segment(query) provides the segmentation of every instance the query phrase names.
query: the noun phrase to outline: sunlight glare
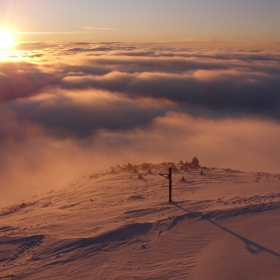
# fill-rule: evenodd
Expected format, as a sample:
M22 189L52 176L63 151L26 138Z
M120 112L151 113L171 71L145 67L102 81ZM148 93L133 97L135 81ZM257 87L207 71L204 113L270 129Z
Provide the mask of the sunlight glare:
M3 49L9 49L13 47L14 43L14 39L12 33L8 30L0 30L0 48Z

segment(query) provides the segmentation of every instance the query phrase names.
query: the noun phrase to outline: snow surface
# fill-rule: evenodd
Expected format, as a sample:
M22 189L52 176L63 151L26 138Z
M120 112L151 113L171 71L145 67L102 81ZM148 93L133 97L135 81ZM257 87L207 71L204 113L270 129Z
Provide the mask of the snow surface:
M173 163L152 164L116 166L107 171L83 177L61 190L45 193L0 210L0 279L208 279L212 280L239 279L280 279L280 175L258 172L243 172L226 169L204 168L201 176L201 168L186 169L183 164L176 164L178 171L173 173L173 202L168 204L168 180L158 174L168 172L168 167Z

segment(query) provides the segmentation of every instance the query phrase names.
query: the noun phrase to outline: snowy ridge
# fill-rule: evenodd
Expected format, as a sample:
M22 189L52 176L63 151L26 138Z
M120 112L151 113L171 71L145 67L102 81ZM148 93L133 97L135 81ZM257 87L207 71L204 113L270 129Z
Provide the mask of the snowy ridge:
M178 164L170 163L115 166L104 172L89 175L69 184L67 188L35 196L29 200L3 208L0 212L0 278L7 279L94 279L156 279L209 279L205 268L216 259L210 256L213 249L226 244L234 244L231 250L242 258L251 260L250 254L257 256L253 261L256 270L260 269L259 276L263 277L261 261L270 267L279 261L280 246L277 242L280 231L279 215L280 209L279 175L275 174L233 171L228 169L206 168L187 168L183 162ZM157 174L167 172L169 165L174 166L173 181L173 203L168 203L168 181ZM225 279L225 270L221 275L216 271L212 271L214 279ZM223 264L228 269L235 269L235 260ZM223 258L224 251L221 247L217 256ZM272 275L279 273L279 266L275 266ZM250 279L270 279L267 277ZM217 259L217 264L222 261Z

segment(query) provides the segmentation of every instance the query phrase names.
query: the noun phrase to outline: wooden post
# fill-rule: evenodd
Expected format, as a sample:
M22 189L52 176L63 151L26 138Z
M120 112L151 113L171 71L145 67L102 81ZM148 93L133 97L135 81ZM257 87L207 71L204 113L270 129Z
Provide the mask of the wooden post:
M173 202L172 201L172 167L170 167L169 170L169 177L168 175L169 181L169 203Z
M159 173L159 175L164 177L168 179L169 179L169 203L173 202L172 201L172 167L170 167L169 170L169 174L163 174Z

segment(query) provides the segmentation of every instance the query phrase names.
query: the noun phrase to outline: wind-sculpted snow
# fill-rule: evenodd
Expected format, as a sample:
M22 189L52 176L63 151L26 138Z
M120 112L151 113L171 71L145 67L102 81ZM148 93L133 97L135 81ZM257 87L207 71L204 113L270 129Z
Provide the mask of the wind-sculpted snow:
M27 256L28 259L36 249L44 242L45 236L41 235L35 235L27 237L23 236L21 237L17 237L1 236L0 239L1 250L0 257L0 262L4 263L6 262L7 263L17 261L15 262L20 261L21 258Z
M20 279L90 279L94 278L103 279L171 279L241 279L245 277L249 279L272 279L279 276L279 265L280 249L278 239L280 231L279 224L280 210L279 175L259 172L243 172L235 170L203 167L194 168L181 161L180 163L166 162L159 164L152 163L116 165L102 172L94 172L70 183L67 188L36 195L29 199L1 209L0 214L0 258L1 262L0 277ZM168 204L168 180L158 175L167 172L169 165L173 166L173 202ZM255 271L261 276L256 278ZM236 263L241 258L244 262ZM139 180L139 173L143 179Z

